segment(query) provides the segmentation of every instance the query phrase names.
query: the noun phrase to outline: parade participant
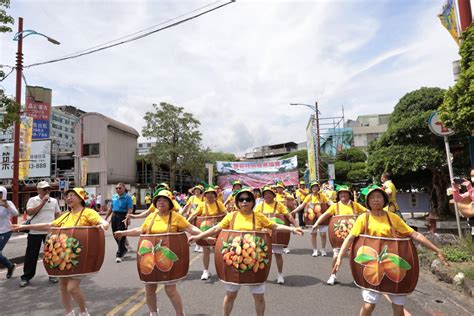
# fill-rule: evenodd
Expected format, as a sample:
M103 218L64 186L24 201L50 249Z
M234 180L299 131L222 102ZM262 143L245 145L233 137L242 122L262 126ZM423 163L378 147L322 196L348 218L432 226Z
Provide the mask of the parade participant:
M420 243L437 254L439 259L446 265L448 264L442 251L423 235L415 231L400 218L391 212L384 211L383 208L389 204L389 198L387 194L383 189L376 187L372 187L367 196L367 201L366 205L368 210L365 214L358 217L350 233L345 240L338 255L334 269L337 272L340 268L342 259L344 254L352 245L356 237L362 234L373 236L389 238L402 237L408 237ZM381 294L369 289L362 289L362 295L364 302L360 311L360 315L372 315ZM404 315L404 306L407 295L398 295L388 294L392 304L394 315Z
M337 199L337 196L336 191L333 190L330 183L328 182L326 182L323 186L323 191L329 200L335 203Z
M336 196L337 202L331 205L327 211L316 221L312 228L313 232L316 231L320 223L321 223L330 217L336 215L359 215L366 212L366 208L358 203L353 201L353 196L351 190L346 186L340 186L337 190L337 194ZM337 278L336 274L334 271L334 267L340 248L333 248L332 272L327 282L330 285L334 285Z
M232 186L232 192L228 197L224 204L226 206L227 210L229 213L234 211L236 210L235 203L235 199L234 195L235 195L237 191L242 189L242 182L239 180L235 180L231 182Z
M331 205L333 203L328 200L325 194L320 192L320 184L316 181L310 181L310 187L311 193L307 196L301 205L291 212L292 215L310 206L310 203L315 204L327 204ZM327 256L327 253L325 249L327 237L328 225L319 225L317 231L311 233L311 241L313 249L312 257L317 257L321 253L321 256ZM317 233L318 231L321 239L322 247L321 251L318 249L317 242Z
M275 200L276 193L270 186L266 186L262 188L263 199L255 208L255 212L259 212L267 216L271 215L280 214L284 215L288 220L292 224L296 227L298 227L295 219L291 215L286 207L281 203ZM283 250L283 246L273 245L272 250L275 256L277 267L278 272L277 281L278 284L284 284L283 269L283 258L282 254Z
M154 194L153 204L158 211L149 215L141 227L124 231L118 231L113 234L117 239L126 236L139 236L142 234L160 234L168 232L174 232L185 231L191 234L196 235L200 233L199 229L189 223L184 217L174 210L173 197L171 192L167 190L161 190ZM177 291L176 282L164 284L165 291L173 306L177 315L184 315L182 300L180 293ZM146 302L150 312L150 316L158 315L156 292L157 287L157 283L145 283Z
M11 236L11 217L18 216L18 212L15 206L11 201L7 200L7 192L6 187L0 186L0 244L0 262L7 270L6 278L9 279L11 278L16 267L16 264L13 263L4 256L3 256L2 252L4 248Z
M258 188L253 188L253 193L255 197L256 201L256 205L260 204L262 201L263 200L262 195L262 191Z
M381 177L383 191L384 189L385 191L389 197L389 203L387 207L388 208L387 210L396 214L402 218L403 220L403 217L398 205L396 198L396 188L393 182L392 182L390 173L384 172Z
M134 192L131 197L132 199L132 214L135 214L137 209L137 201L136 192Z
M147 210L150 208L152 200L150 193L147 193L144 199L145 201L145 203Z
M303 180L302 179L299 183L299 187L296 191L296 197L297 205L300 205L304 200L309 193L308 189L306 187L305 181ZM305 225L304 226L303 210L302 210L297 213L298 215L298 219L301 227L304 227Z
M197 185L191 189L189 190L193 193L192 194L187 201L187 202L181 213L184 217L188 216L196 210L200 204L204 202L204 197L203 193L204 189L202 185ZM197 252L202 253L204 249L200 246L196 244L195 249L194 247L194 252Z
M99 214L95 210L85 207L85 203L86 193L83 188L74 188L66 192L66 202L70 210L63 214L51 223L42 223L26 225L13 225L13 229L17 231L32 229L39 231L43 231L47 232L50 228L55 227L93 226L99 226L105 231L109 228L109 223L101 218ZM59 278L61 300L67 316L73 316L74 312L72 306L73 299L79 307L79 316L85 316L89 315L86 306L85 297L80 288L82 277L70 277L67 276Z
M51 187L47 181L40 181L37 185L37 189L38 195L33 197L28 200L26 208L26 212L29 217L30 223L31 224L51 222L60 215L60 210L58 201L49 195ZM30 280L35 276L38 259L41 246L45 241L47 232L38 230L29 230L27 238L27 245L24 262L23 273L19 286L22 287L29 285ZM58 283L57 278L50 277L49 280L52 283Z
M226 229L245 231L252 231L253 229L260 231L264 228L287 232L292 232L301 236L303 235L303 229L296 227L291 227L274 223L260 212L252 212L255 205L255 198L250 188L243 188L235 196L237 211L227 214L225 218L217 225L207 231L195 236L190 237L189 242L191 243L202 238L218 234L221 230ZM265 297L264 299L265 287L264 283L259 285L249 285L250 291L253 295L255 303L256 315L264 315L265 307ZM224 316L230 315L240 287L240 285L229 284L225 283L227 293L224 299ZM233 221L233 227L230 226Z
M217 193L217 200L221 202L222 203L224 203L224 193L222 189L217 185L216 184L215 189Z
M285 191L285 186L283 182L278 182L274 187L276 191L276 195L275 200L280 203L284 205L287 210L291 211L292 209L288 208L289 204L292 204L294 209L294 197L290 194L286 192ZM287 247L283 249L283 252L287 254L290 253L290 249Z
M195 211L189 216L188 221L191 222L198 216L215 216L224 215L226 212L225 206L217 199L217 193L215 189L210 187L204 191L205 202L201 203ZM204 269L200 280L208 280L210 275L209 273L210 251L210 247L203 247L203 263Z
M111 219L112 231L114 232L122 230L126 230L130 223L130 215L132 212L133 205L132 198L127 193L125 185L122 183L118 183L115 188L116 192L112 197L112 201L105 219L108 220L109 216L112 215ZM115 262L118 263L122 262L123 258L127 251L126 244L126 238L116 239L118 247L116 254L116 258Z

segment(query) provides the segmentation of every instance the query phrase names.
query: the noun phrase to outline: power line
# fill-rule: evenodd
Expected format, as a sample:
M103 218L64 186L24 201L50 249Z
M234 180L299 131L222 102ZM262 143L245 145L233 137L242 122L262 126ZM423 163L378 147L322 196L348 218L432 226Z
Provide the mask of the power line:
M157 29L143 34L132 38L128 40L126 40L113 44L80 53L74 55L61 58L55 59L49 61L36 63L29 65L23 67L25 68L29 68L42 65L58 62L66 60L73 59L87 55L104 50L144 38L158 32L174 27L194 19L221 8L235 2L235 0L231 0L228 2L213 8L192 16L178 21L166 26Z

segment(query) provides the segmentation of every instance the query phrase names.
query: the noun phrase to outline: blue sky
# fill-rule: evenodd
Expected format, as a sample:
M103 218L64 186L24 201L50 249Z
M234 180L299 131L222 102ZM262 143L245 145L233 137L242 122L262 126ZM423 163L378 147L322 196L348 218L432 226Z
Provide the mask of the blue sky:
M203 17L132 43L73 60L26 69L25 74L29 84L53 89L53 105L71 104L87 111L96 111L128 124L141 131L145 112L151 110L153 103L166 102L181 106L201 121L203 144L217 150L241 154L257 146L288 141L305 142L305 129L310 113L306 107L290 107L289 102L312 103L318 100L323 117L339 116L343 105L346 118L354 119L359 115L390 112L404 94L424 86L446 87L453 85L452 62L458 58L458 47L436 17L444 2L440 0L402 0L380 1L358 0L320 1L238 0L232 4ZM52 45L41 38L32 36L24 41L25 64L48 60L100 44L154 25L213 2L192 0L139 1L77 1L17 1L12 1L10 13L13 17L24 16L25 29L33 29L55 38L61 42L60 46ZM12 40L13 33L1 37L0 64L14 65L16 45ZM10 76L2 84L7 94L14 95L14 76Z

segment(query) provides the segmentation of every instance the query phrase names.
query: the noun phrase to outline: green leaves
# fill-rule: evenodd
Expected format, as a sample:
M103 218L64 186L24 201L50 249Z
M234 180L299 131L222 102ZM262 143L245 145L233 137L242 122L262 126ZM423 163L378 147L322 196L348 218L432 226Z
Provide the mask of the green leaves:
M356 263L363 264L367 263L371 261L376 260L376 258L367 254L359 254L354 260Z
M396 265L401 268L405 270L409 270L412 268L410 264L405 260L399 256L398 255L390 254L390 253L386 255L385 258L387 258L391 261Z
M163 248L163 247L158 250L161 251L166 258L174 262L175 262L179 259L177 255L174 252L167 248Z
M140 247L138 251L138 253L141 257L142 256L148 253L152 253L153 251L153 249L152 248L144 247Z

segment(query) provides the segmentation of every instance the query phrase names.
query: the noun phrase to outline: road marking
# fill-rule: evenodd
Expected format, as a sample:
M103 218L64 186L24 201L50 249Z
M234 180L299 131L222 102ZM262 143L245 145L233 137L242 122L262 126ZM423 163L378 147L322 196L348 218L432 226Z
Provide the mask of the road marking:
M143 288L138 291L106 314L106 316L112 316L116 315L119 311L125 307L138 297L143 294L145 294L145 289ZM143 298L141 301L131 307L124 315L128 316L132 315L146 303L146 298ZM190 260L189 266L191 266L197 259L202 257L201 253ZM161 285L157 288L156 293L159 293L164 287L164 285Z

